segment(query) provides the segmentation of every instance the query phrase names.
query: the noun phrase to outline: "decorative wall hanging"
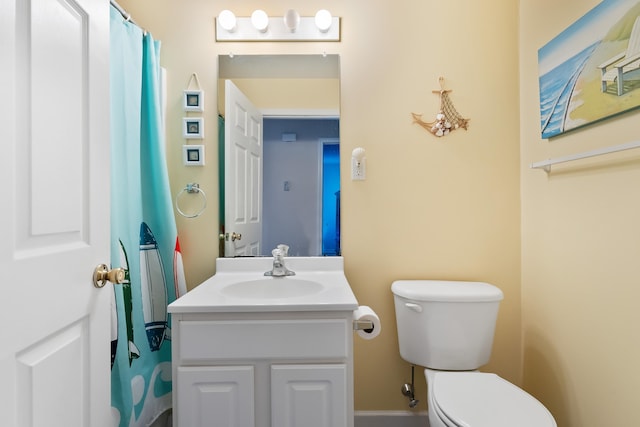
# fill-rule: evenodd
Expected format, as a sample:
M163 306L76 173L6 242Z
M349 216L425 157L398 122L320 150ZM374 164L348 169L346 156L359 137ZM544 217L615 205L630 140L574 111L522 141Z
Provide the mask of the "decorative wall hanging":
M444 78L440 76L439 81L441 90L432 92L440 95L440 110L436 117L435 121L431 122L426 122L422 120L422 114L411 113L413 117L413 123L417 123L431 133L438 137L446 136L452 131L461 128L467 130L470 119L463 118L456 110L448 94L452 91L444 89Z
M184 93L184 111L203 112L203 92L199 91L185 90Z
M640 39L640 2L636 0L605 0L538 50L538 61L541 131L542 138L549 138L579 127L593 123L640 106Z
M193 73L189 81L187 88L183 93L183 107L184 111L193 112L204 112L204 94L202 90L200 90L200 85L198 79L197 74ZM191 89L193 83L195 83L196 87L195 89Z
M183 145L183 164L186 166L205 166L204 145Z
M185 117L183 120L183 137L187 139L204 139L204 128L203 118L198 117L198 118Z

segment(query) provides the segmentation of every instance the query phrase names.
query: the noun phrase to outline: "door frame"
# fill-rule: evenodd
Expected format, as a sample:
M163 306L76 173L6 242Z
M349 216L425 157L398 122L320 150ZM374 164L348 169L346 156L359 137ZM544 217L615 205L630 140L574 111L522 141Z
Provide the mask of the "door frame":
M336 138L326 137L328 138L320 138L318 146L319 152L319 170L318 189L319 204L321 211L319 218L319 229L321 237L319 241L320 248L318 253L322 254L324 257L324 232L323 228L324 210L324 169L324 147L327 145L338 145L340 154L340 137ZM342 214L340 210L340 218ZM341 188L340 184L339 191Z
M340 121L340 114L338 110L330 109L265 109L261 109L263 116L263 135L264 133L264 119L290 119L294 120L311 119L317 119L326 120L335 119ZM322 152L324 143L336 144L340 144L340 135L338 138L324 137L319 138L318 142L318 175L316 178L317 205L321 208L316 223L316 229L320 236L318 243L318 247L315 248L316 253L322 254L322 223L323 219L322 210L322 195L323 172L322 163L323 159Z

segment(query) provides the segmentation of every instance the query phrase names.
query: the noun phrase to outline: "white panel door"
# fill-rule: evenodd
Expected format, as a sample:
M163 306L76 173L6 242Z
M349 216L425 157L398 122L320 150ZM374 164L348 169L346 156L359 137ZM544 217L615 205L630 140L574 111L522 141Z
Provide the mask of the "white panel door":
M109 369L110 363L110 314L111 284L99 290L91 283L95 265L109 262L109 1L102 0L1 0L0 5L0 164L0 270L3 274L0 284L2 290L0 317L0 425L14 427L104 427L111 426Z
M200 427L255 427L254 402L254 366L226 366L210 367L177 367L177 387L176 391L178 414L177 426Z
M229 80L225 80L225 251L225 257L246 256L256 256L261 254L262 212L263 119L262 114L240 90Z
M347 421L347 369L345 364L329 364L325 365L271 365L271 397L272 427L345 427L351 424Z

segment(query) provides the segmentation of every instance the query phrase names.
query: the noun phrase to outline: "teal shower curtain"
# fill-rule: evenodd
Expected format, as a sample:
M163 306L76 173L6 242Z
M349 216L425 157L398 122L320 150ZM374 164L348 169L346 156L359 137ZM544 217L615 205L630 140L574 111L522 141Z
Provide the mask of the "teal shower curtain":
M184 277L166 165L161 96L161 83L159 62L160 44L138 27L124 20L119 12L111 7L110 84L111 88L111 265L125 269L125 283L114 286L111 355L112 383L111 402L115 426L147 426L171 406L171 368L170 321L167 311L167 305L185 292Z

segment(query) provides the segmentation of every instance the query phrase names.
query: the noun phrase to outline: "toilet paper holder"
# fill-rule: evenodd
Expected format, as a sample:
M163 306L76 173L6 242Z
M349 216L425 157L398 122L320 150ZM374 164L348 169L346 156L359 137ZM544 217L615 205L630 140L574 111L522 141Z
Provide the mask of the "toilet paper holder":
M354 320L353 323L353 330L372 330L374 327L373 321L367 320Z

